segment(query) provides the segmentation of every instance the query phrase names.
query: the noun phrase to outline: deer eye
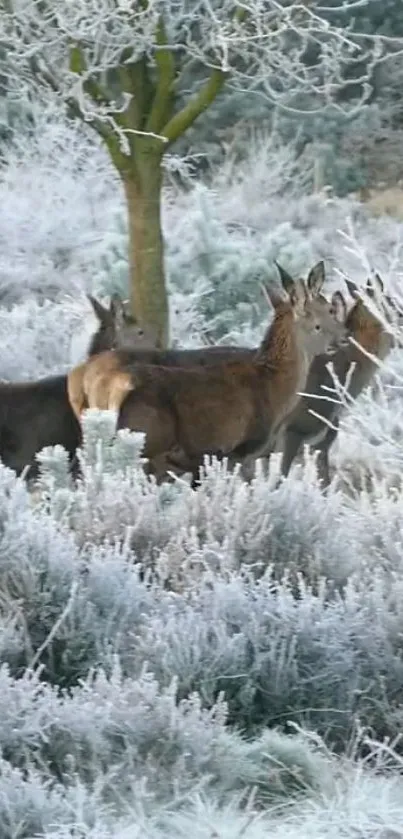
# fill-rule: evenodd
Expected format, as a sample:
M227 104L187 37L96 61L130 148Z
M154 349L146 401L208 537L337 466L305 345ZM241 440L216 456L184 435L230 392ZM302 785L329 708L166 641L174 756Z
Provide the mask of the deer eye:
M315 326L315 331L320 331L321 329L321 325L318 323L316 323Z
M144 335L144 333L143 329L139 329L138 332L138 334L140 337Z

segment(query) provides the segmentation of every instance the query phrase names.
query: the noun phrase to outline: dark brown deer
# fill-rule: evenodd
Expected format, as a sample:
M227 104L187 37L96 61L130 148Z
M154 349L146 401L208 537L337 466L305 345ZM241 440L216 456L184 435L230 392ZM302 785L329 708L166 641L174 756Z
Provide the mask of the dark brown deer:
M39 471L35 456L43 447L60 444L66 448L72 462L77 448L81 440L81 431L67 398L67 375L55 375L32 382L10 383L0 383L0 456L4 464L13 469L19 474L28 466L27 477L34 478ZM108 309L93 297L89 298L99 322L98 328L91 340L88 351L89 355L122 345L134 347L141 346L147 347L155 344L154 333L150 330L144 330L126 311L118 296L114 295Z
M282 444L283 453L281 467L282 475L287 476L295 458L304 444L308 444L312 451L318 450L317 468L319 477L325 487L330 484L329 450L337 436L340 416L343 410L343 405L328 400L337 398L323 388L334 389L334 380L327 366L329 359L319 356L313 360L305 389L306 394L324 395L324 399L307 396L303 396L293 412L285 428ZM380 360L384 359L393 345L393 335L387 332L381 322L371 311L354 283L347 280L347 286L355 302L346 320L346 325L353 338L368 352ZM370 382L377 369L377 364L352 344L345 347L341 347L331 360L335 374L342 385L346 383L348 372L354 362L355 367L349 380L348 391L351 398L356 398ZM383 283L378 274L372 279L367 280L366 295L375 300L386 318L393 317L397 310L391 298L384 295ZM324 418L332 427L317 417L312 415L311 409Z
M344 323L345 307L341 295L330 305L314 288L313 281L309 292L302 280L294 281L282 276L282 283L289 296L286 301L268 288L268 294L275 310L275 316L258 350L250 360L237 359L224 361L207 367L179 368L137 364L138 354L123 350L101 354L68 374L68 391L71 405L78 419L86 406L119 408L123 398L131 391L123 404L119 419L119 426L146 433L145 456L152 464L161 460L170 463L170 453L183 453L184 462L199 465L206 453L241 460L259 450L276 434L281 423L295 405L297 391L304 387L311 361L317 353L327 351L346 336Z

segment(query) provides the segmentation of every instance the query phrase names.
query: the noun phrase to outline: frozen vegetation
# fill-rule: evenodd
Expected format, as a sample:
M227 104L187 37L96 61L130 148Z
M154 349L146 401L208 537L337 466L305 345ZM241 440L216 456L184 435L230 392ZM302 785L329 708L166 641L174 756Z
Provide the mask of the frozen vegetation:
M403 463L402 354L394 350L374 387L351 406L331 458L335 476L327 498L319 491L311 458L294 468L289 479L276 489L277 458L266 478L259 469L250 487L216 463L207 464L201 490L194 494L186 478L158 488L141 473L141 436L122 432L113 440L110 415L97 412L87 415L82 459L84 478L76 488L70 484L64 450L43 451L41 484L34 495L9 471L0 465L0 839L68 839L265 839L399 838L403 821L402 747L403 705L403 489L400 478ZM164 221L174 341L192 347L210 339L256 345L269 316L260 283L275 280L274 257L292 272L305 272L316 259L325 258L330 288L342 285L343 273L361 283L372 265L399 297L403 274L403 225L389 218L373 219L355 202L303 194L308 171L297 167L291 150L261 137L242 166L227 163L204 182L188 179L186 189L179 189L172 173L176 159L167 160ZM78 130L44 117L30 141L9 151L0 179L0 376L6 380L25 380L67 369L84 355L93 320L84 292L127 294L126 235L122 196L104 153Z

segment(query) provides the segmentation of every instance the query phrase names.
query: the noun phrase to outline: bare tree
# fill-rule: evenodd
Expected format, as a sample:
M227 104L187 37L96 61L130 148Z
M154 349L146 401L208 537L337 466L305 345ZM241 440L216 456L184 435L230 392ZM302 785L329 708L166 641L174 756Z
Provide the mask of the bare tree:
M164 154L214 101L224 86L232 84L245 91L259 84L270 101L279 103L313 93L316 104L333 99L345 82L345 69L357 53L372 65L380 51L359 47L351 40L349 30L334 27L322 17L318 0L299 2L292 0L109 0L0 0L0 44L7 52L5 67L9 85L17 94L36 85L44 86L67 104L70 113L91 125L102 139L124 186L129 220L131 302L139 321L158 329L162 343L168 340L168 305L165 281L161 224L161 196ZM197 89L183 98L183 77L193 67L199 80ZM368 73L353 83L361 85L363 102L368 94ZM344 0L340 0L340 8L347 9Z

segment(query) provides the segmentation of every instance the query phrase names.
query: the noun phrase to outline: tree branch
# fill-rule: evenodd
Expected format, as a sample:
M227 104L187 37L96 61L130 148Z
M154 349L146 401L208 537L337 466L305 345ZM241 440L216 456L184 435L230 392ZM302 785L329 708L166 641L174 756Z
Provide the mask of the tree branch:
M121 120L125 127L134 130L142 130L145 116L144 113L144 105L147 83L148 83L145 66L145 59L141 60L131 64L123 64L117 68L117 72L122 90L130 95L130 101L125 112L121 114Z
M128 156L122 153L119 142L119 138L113 130L105 132L103 131L104 125L94 120L91 124L94 129L96 130L103 140L108 149L111 158L116 168L120 175L129 167L130 169Z
M117 134L100 119L93 117L87 122L99 135L107 147L111 158L117 170L121 173L127 164L127 156L122 153ZM86 93L92 98L95 103L101 104L110 107L111 102L106 91L92 78L88 77L83 80L83 86ZM81 76L85 73L87 69L82 50L77 44L70 49L70 67L71 71ZM67 103L72 113L78 116L82 119L84 118L78 103L71 97ZM124 114L113 113L113 117L118 124L124 124Z
M94 79L89 76L83 80L83 85L84 89L93 100L94 102L110 106L111 103L107 93ZM82 76L87 70L87 68L82 50L77 43L76 45L71 47L70 52L70 70L77 75Z
M173 91L175 79L175 62L173 54L167 47L167 41L165 27L162 17L160 17L156 34L156 41L157 49L155 55L155 59L157 67L158 79L155 94L150 113L145 126L145 130L150 132L159 133L167 119L170 117L173 97Z
M213 102L223 87L228 75L221 70L214 69L211 74L209 79L196 96L192 98L188 104L179 112L173 116L165 126L161 128L160 132L167 140L167 145L173 144Z
M107 147L112 160L117 170L121 172L127 163L127 158L122 153L120 149L119 140L115 132L105 123L100 119L93 117L87 121L85 119L77 100L72 97L68 97L65 101L68 114L71 118L79 119L83 122L85 121L96 131ZM49 69L41 68L39 71L35 59L31 59L30 64L33 74L42 77L43 81L57 94L61 93L58 85Z

